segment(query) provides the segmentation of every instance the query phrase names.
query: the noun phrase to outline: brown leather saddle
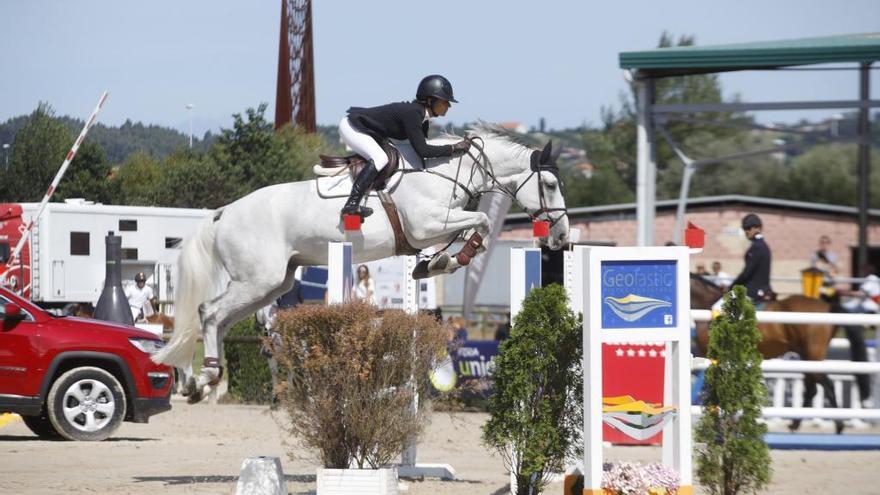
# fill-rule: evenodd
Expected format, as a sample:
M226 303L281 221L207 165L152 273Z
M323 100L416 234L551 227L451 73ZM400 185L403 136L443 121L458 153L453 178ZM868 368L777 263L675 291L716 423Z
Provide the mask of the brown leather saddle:
M321 167L330 168L346 167L353 178L357 176L368 160L359 154L352 154L345 156L337 156L319 155ZM388 142L382 142L381 146L388 157L388 163L380 172L374 180L371 188L375 190L380 190L384 189L388 179L394 175L399 168L401 160L399 151L393 145Z

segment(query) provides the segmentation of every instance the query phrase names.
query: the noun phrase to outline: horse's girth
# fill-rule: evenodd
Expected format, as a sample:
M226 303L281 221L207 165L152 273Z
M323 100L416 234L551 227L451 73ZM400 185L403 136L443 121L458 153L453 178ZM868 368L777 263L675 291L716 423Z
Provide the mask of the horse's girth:
M387 192L379 190L378 195L388 217L394 234L395 242L395 255L414 255L419 253L420 251L412 246L408 241L405 235L399 213L393 200Z

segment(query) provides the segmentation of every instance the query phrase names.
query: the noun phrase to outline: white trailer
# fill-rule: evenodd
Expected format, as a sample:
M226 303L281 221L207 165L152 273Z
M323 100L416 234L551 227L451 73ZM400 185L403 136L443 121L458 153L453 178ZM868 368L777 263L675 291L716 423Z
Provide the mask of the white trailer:
M49 203L31 232L19 261L3 259L2 252L10 253L2 244L14 246L28 221L38 211L39 203L0 204L0 283L17 289L41 305L48 307L62 307L71 303L96 303L102 291L106 270L105 237L110 231L122 237L122 281L131 281L137 272L145 272L160 301L173 300L174 268L183 239L194 233L199 225L214 210L106 205L92 203L84 200L68 200L64 203Z

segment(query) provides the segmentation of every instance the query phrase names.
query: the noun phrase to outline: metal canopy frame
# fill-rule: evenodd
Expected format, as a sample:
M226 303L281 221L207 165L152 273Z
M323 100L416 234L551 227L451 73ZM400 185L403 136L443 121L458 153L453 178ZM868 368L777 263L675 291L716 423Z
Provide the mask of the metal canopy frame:
M637 246L655 246L654 230L656 211L656 159L655 134L658 129L685 166L679 201L679 208L674 236L676 241L680 240L690 180L698 166L738 158L782 151L790 149L793 145L739 153L723 157L693 160L686 156L662 127L671 114L692 114L706 112L774 111L816 109L859 109L857 138L853 140L859 144L858 157L858 266L862 266L867 260L868 195L870 163L870 132L869 109L880 107L880 100L871 100L869 96L871 61L859 62L859 100L729 103L655 104L655 80L668 74L657 76L656 72L635 70L630 73L637 87L637 170L636 193ZM704 73L720 72L725 69L707 69Z

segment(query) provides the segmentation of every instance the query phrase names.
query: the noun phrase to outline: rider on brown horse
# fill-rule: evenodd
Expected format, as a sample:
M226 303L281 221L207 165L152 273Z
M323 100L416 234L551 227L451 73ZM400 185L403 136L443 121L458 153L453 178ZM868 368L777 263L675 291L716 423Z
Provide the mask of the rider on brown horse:
M422 79L418 87L415 100L411 102L399 102L371 108L352 107L348 111L348 116L342 119L339 125L340 136L347 146L368 160L354 181L350 195L342 211L342 215L358 215L364 218L372 214L372 209L360 204L362 198L369 191L374 179L388 162L388 157L382 146L388 139L408 140L417 154L422 158L447 157L466 152L471 145L467 139L450 145L435 146L427 143L428 119L435 117L444 116L452 103L456 103L450 82L442 75L431 75Z
M742 271L729 286L742 285L746 287L748 297L756 303L765 302L774 299L774 294L770 286L771 252L762 235L762 221L756 214L750 213L742 219L742 228L746 236L752 242L744 257L745 265ZM720 300L712 308L720 310L722 301Z

